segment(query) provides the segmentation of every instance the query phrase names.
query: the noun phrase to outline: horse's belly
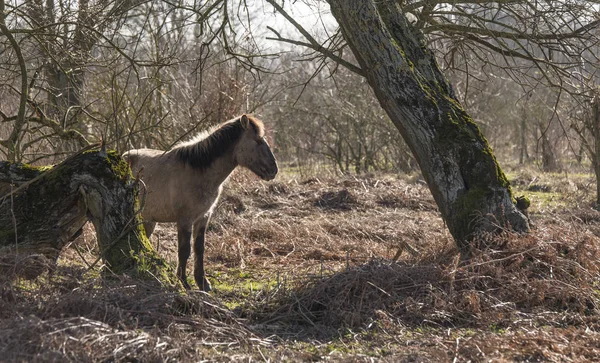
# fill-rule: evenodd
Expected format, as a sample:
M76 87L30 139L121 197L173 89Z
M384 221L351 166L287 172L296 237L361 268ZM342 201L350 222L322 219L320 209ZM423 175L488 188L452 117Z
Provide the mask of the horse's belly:
M200 218L210 212L216 204L218 197L203 195L199 193L195 195L191 195L179 193L175 193L171 198L164 198L165 195L148 196L145 208L142 213L142 217L146 220L154 222L176 222L186 224L192 224Z
M153 193L150 187L145 200L144 207L141 214L144 220L155 222L178 222L178 217L173 207L172 202L169 198L165 198L165 193Z

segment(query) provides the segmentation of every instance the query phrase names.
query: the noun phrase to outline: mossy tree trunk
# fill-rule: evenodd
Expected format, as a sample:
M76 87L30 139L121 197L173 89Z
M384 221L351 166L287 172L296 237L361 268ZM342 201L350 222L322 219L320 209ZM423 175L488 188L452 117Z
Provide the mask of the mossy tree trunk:
M171 285L177 280L162 260L157 257L145 235L138 211L137 184L132 177L128 164L115 152L95 149L82 152L53 167L37 168L22 164L0 163L0 250L4 254L10 253L25 254L42 254L54 261L68 242L72 240L89 219L94 225L101 255L106 266L115 273L138 274L148 272Z
M509 226L518 231L528 231L529 227L526 217L515 208L508 181L499 166L488 143L476 125L457 100L451 87L440 70L432 53L426 49L422 33L409 23L396 2L392 1L360 0L329 0L332 13L338 22L346 39L382 106L400 132L415 156L443 217L461 252L468 253L473 237L480 232L496 230L498 226Z

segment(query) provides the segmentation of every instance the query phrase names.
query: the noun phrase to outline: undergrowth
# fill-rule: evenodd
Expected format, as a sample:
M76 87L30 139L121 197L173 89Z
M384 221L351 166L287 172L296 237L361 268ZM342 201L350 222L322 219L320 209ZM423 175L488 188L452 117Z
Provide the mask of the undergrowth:
M499 235L481 236L469 260L462 262L426 188L420 182L406 182L389 176L322 180L317 178L263 183L240 173L228 185L207 234L207 274L214 287L213 293L170 291L160 284L111 275L103 266L88 267L97 257L93 230L89 225L81 238L61 256L58 266L6 259L0 262L0 357L7 361L219 361L258 360L271 361L343 360L368 361L373 358L394 361L512 360L517 361L600 360L599 326L600 214L581 201L588 192L581 183L558 195L564 198L551 208L533 203L530 212L534 229L525 236L507 230ZM151 239L159 254L174 264L176 259L176 232L172 226L159 226ZM517 192L527 194L529 176L514 184ZM30 268L43 268L46 272L33 280L26 279ZM549 192L561 188L548 180Z

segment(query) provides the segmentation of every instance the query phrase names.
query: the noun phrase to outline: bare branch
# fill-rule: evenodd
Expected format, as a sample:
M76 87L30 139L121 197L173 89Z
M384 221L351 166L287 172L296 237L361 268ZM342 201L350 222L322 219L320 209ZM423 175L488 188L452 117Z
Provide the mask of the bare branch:
M313 50L322 54L345 67L351 71L359 75L364 76L363 70L357 66L339 57L332 52L326 48L320 46L315 48L312 43L308 43L290 39L282 37L278 32L268 25L266 28L273 32L276 36L275 38L271 37L267 37L266 39L271 40L275 40L291 44L305 47Z
M301 25L278 4L273 0L265 0L270 4L294 26L304 37L309 43L288 39L283 37L271 27L266 27L276 35L276 38L266 37L270 40L275 40L291 44L303 46L318 52L349 69L353 72L362 76L365 75L364 71L359 67L343 59L335 54L334 52L320 44L315 38L311 36L309 32Z
M16 161L18 158L18 152L17 143L19 139L21 131L25 123L25 116L28 94L28 75L27 66L19 45L6 25L5 16L5 2L0 0L0 31L9 41L17 57L19 65L21 78L21 87L18 114L8 139L4 140L0 140L0 144L8 149L8 154L7 154L9 161Z

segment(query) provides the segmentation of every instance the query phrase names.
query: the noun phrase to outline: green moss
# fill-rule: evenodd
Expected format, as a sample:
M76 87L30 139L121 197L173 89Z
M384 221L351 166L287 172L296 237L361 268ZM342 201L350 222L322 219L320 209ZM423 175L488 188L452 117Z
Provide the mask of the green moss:
M134 179L130 169L128 162L123 159L121 155L115 150L107 150L106 153L105 160L110 168L106 170L111 176L114 175L121 181L125 181L128 179ZM100 156L99 152L99 148L94 148L84 152L83 154L97 154Z
M128 162L123 159L120 154L119 154L114 150L109 150L107 153L107 160L112 170L117 177L121 180L134 179Z
M19 168L23 171L28 171L32 173L32 174L36 176L44 172L53 168L54 167L53 165L41 166L33 166L29 164L21 164Z
M413 63L406 55L403 49L402 48L394 38L390 39L392 45L398 53L401 56L402 60L398 62L394 62L393 64L397 64L401 67L398 71L409 71L414 74L415 67Z
M438 132L436 142L441 149L455 150L459 150L458 161L469 189L477 188L502 187L507 189L511 196L510 182L500 167L487 140L477 125L469 115L463 110L461 105L449 96L444 99L449 102L451 109L446 112L445 117ZM494 169L494 173L489 172Z
M20 181L26 181L34 178L38 176L44 172L53 168L53 166L33 166L29 164L23 163L16 163L4 162L0 164L0 171L2 174L9 175L11 174L11 170L13 170L13 173L19 176Z
M180 286L179 281L176 277L173 268L166 263L163 259L159 257L155 251L150 248L150 249L133 254L131 257L136 263L134 275L140 278L149 279L153 280L157 279L162 283L168 286ZM143 239L148 239L144 237Z
M448 109L444 112L438 132L438 140L444 143L450 142L453 143L458 142L463 143L467 142L468 143L483 140L486 146L485 148L489 148L488 144L476 123L472 119L452 97L445 96L443 101L447 105Z
M468 249L468 242L477 228L477 219L489 212L489 207L502 201L508 193L515 203L509 181L499 165L488 142L477 125L469 115L465 112L460 104L450 97L446 96L443 103L447 109L442 112L441 123L437 130L435 142L439 150L451 157L440 159L447 164L447 173L455 173L457 165L466 188L450 207L450 215L446 216L448 225L460 248Z
M491 323L489 327L492 332L499 335L505 334L506 332L505 328L503 328L494 323Z
M129 250L125 250L122 243L103 251L103 260L107 262L112 273L117 274L126 274L139 279L155 281L157 280L164 285L172 287L177 286L183 288L176 277L174 268L165 262L156 252L146 236L142 226L140 225L140 229L134 230L124 237L126 239L136 239L129 244Z
M261 299L270 294L277 288L278 284L277 280L271 274L266 271L249 269L231 269L215 270L211 269L207 274L215 277L214 282L212 286L223 302L227 306L231 309L246 305L251 301L255 301L256 297L261 296ZM217 266L212 266L212 268L220 268Z

